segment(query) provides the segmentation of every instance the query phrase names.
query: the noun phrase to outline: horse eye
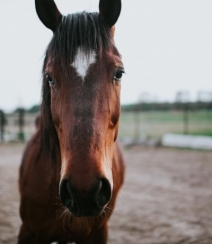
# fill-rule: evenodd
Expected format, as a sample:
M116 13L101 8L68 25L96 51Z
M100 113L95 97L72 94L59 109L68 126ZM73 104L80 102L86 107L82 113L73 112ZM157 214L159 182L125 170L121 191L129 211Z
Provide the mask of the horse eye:
M55 82L49 74L46 74L45 77L47 82L49 82L49 85L55 85Z
M123 75L123 73L125 73L124 69L117 69L114 75L114 80L117 81L121 81L121 79Z

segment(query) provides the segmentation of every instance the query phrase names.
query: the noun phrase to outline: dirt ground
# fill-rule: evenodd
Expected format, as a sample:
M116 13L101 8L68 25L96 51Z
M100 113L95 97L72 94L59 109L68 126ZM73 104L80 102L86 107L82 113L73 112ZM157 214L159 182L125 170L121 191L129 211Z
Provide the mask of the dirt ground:
M109 244L121 244L125 243L134 244L212 244L212 152L194 151L175 149L140 147L135 147L130 149L125 150L125 154L127 169L125 184L119 196L115 212L110 222ZM18 214L19 198L17 187L17 183L18 167L23 149L23 145L17 145L0 145L0 244L12 244L16 243L16 238L20 223Z

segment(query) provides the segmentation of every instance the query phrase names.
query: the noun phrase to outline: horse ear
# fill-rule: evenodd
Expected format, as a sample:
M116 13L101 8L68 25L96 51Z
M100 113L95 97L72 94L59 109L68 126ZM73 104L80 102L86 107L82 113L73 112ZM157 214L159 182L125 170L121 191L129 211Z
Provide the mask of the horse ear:
M105 21L111 28L116 23L119 17L121 10L121 0L100 0L99 5L99 13L102 20Z
M48 28L52 30L53 32L56 31L57 28L61 20L62 16L53 0L35 0L35 5L38 16L43 24Z

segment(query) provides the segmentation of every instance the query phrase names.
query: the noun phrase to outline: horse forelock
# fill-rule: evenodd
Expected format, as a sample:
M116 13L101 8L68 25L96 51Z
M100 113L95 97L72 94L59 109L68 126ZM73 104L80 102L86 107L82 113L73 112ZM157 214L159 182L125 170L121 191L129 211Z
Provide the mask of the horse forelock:
M112 42L111 30L100 18L98 13L81 12L81 13L70 14L66 16L63 16L62 20L49 45L47 49L47 55L50 55L52 59L56 59L61 61L62 65L66 67L70 64L74 62L76 56L80 49L88 60L93 54L93 52L98 53L102 49L107 49L111 46Z

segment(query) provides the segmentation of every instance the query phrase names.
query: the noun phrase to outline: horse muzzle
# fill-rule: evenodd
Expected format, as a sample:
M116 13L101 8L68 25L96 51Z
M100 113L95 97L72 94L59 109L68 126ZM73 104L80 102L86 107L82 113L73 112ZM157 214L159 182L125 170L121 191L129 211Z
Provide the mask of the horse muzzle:
M111 198L112 193L111 186L109 182L106 178L101 178L97 180L96 181L96 182L92 184L88 190L86 191L79 190L71 181L67 179L63 179L60 184L60 188L59 193L62 204L76 217L94 217L99 215L104 209L109 202ZM83 178L82 181L83 183Z

